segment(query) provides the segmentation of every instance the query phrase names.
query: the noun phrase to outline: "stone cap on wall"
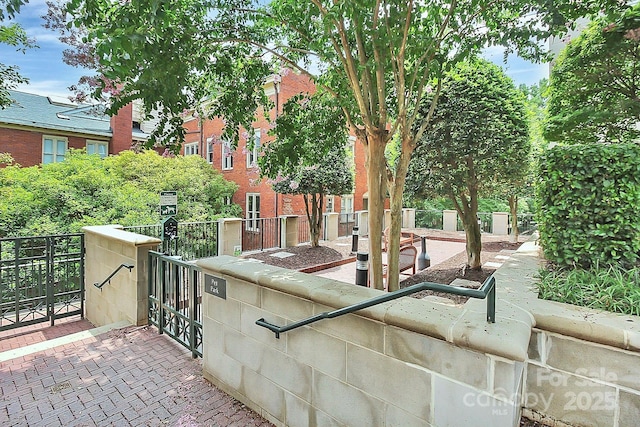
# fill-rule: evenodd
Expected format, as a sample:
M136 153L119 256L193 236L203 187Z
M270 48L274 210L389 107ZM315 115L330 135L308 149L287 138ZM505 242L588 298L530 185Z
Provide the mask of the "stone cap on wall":
M537 282L543 259L540 248L534 240L524 243L494 274L497 284L497 295L496 310L511 306L513 311L519 310L530 313L537 328L593 342L636 351L640 351L640 316L624 315L551 301L538 299ZM466 308L478 310L477 301L469 301L465 306Z
M85 233L99 235L110 239L136 246L158 245L162 243L160 239L123 230L121 225L103 225L99 226L86 226L81 229Z
M409 297L402 298L358 311L353 314L426 335L477 351L520 361L526 360L528 347L533 323L531 316L526 313L510 313L505 318L500 310L496 311L497 323L486 323L486 308L482 312L430 302ZM268 265L252 260L227 256L200 259L195 263L203 269L299 297L337 310L381 295L383 291L368 288Z

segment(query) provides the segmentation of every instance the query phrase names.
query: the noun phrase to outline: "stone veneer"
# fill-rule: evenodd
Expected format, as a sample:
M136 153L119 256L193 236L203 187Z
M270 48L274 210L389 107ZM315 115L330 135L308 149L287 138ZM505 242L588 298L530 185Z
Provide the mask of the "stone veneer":
M462 426L467 425L514 426L520 415L520 393L533 319L527 313L503 315L498 311L498 323L486 324L486 312L477 312L411 298L403 298L338 318L326 320L283 334L277 340L272 332L255 324L260 317L280 325L359 302L378 295L382 292L232 257L221 256L197 261L203 272L226 280L226 300L206 293L203 299L204 371L205 377L246 404L277 425L304 426L336 425L353 426Z
M498 294L496 324L486 324L486 302L472 299L461 308L410 298L403 298L341 317L328 319L282 334L277 340L272 332L255 324L259 318L281 325L378 296L381 292L232 257L209 258L197 262L205 273L227 279L227 299L204 294L204 376L279 426L493 426L517 426L522 409L528 416L545 417L565 425L627 427L637 425L640 415L640 319L635 316L621 316L537 299L534 283L539 266L539 247L528 241L495 272Z

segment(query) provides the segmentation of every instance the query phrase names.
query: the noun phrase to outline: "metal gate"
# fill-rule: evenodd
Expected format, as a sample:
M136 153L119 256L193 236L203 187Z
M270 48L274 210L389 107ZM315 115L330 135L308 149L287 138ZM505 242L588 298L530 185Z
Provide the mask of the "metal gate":
M56 319L77 315L84 316L84 263L85 251L83 233L63 235L12 238L0 238L0 331L48 321L53 326Z
M149 272L148 276L149 292L149 323L156 326L160 334L166 334L190 350L194 358L202 355L202 281L200 269L195 265L161 253L149 251Z

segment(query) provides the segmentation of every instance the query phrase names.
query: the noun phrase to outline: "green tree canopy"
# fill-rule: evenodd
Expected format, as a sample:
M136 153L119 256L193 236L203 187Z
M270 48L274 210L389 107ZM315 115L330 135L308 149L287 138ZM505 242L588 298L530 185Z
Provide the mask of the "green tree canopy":
M31 167L8 166L0 170L0 237L49 234L79 231L84 225L120 224L125 226L130 225L154 224L160 222L159 207L159 191L178 190L178 221L197 221L212 220L222 215L238 216L240 210L238 206L226 206L223 201L237 190L236 184L227 181L204 160L198 156L163 157L152 151L136 154L129 151L102 160L99 156L71 150L63 162Z
M529 160L530 144L523 96L500 68L484 60L476 60L471 62L460 63L444 76L439 100L429 126L419 142L410 165L407 181L407 191L415 198L425 198L442 195L450 198L463 222L467 239L468 266L475 269L480 268L481 236L477 219L479 194L489 195L496 190L505 182L515 182L525 174ZM424 107L425 112L431 108L428 102Z
M262 91L260 86L272 60L309 75L336 98L350 128L354 130L366 148L370 209L369 224L373 286L382 290L382 222L387 191L391 198L391 235L389 251L389 290L397 289L399 276L397 267L403 190L409 161L418 139L428 124L428 115L419 117L416 106L421 105L430 81L452 65L483 46L499 44L528 58L543 58L541 42L550 36L563 34L575 17L620 5L617 0L539 2L530 0L438 2L352 0L344 1L307 0L274 0L268 3L248 0L187 0L114 2L110 0L71 0L69 10L75 18L74 24L87 29L88 39L95 45L101 73L121 87L112 99L116 109L135 98L141 98L148 111L159 107L175 131L167 130L164 141L180 143L182 135L177 117L181 112L204 99L209 99L202 114L224 116L230 133L237 135L238 124L249 125ZM384 155L386 147L396 137L401 150L393 164L389 164Z
M549 117L544 136L551 141L574 143L607 142L611 143L630 142L640 137L640 56L640 3L636 5L614 21L609 17L601 17L593 21L578 38L572 40L560 54L552 70L550 82Z
M261 175L269 177L276 192L286 194L300 194L304 196L306 213L309 222L312 246L318 246L322 222L323 195L338 195L353 192L353 172L346 152L347 132L342 111L332 102L332 98L320 92L311 96L303 94L292 97L284 104L282 114L276 119L275 128L270 132L278 138L266 145L263 154L259 159Z

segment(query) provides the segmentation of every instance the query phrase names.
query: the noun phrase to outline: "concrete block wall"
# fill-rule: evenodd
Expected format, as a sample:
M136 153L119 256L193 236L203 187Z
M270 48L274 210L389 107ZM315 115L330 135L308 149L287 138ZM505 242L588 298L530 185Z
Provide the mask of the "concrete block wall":
M569 424L587 427L622 427L639 425L640 419L640 353L535 329L532 335L527 366L524 394L524 407L530 410Z
M89 226L84 228L86 257L85 264L86 299L85 310L87 319L96 327L102 326L117 322L126 321L134 325L142 325L147 324L148 316L148 250L155 250L162 241L158 239L133 233L122 230L120 226ZM123 267L112 279L99 290L93 283L101 283L123 263L135 266L131 271Z
M483 313L472 313L461 309L410 298L404 298L341 317L325 320L283 334L277 340L272 332L255 324L259 318L281 325L346 306L381 294L381 292L232 257L219 257L200 260L196 263L205 273L226 279L226 300L206 293L203 299L203 371L206 378L279 426L459 426L470 425L513 426L520 414L520 400L524 365L531 325L524 325L526 318L516 320L505 318L494 324L487 324Z

